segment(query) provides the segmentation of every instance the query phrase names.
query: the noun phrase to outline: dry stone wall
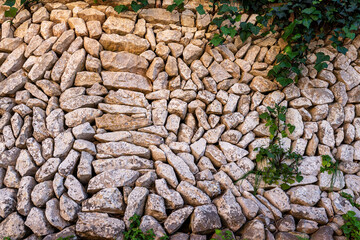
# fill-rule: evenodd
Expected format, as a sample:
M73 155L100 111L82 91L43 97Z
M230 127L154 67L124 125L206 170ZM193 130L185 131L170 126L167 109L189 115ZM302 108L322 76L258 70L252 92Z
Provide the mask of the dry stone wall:
M141 230L154 229L157 239L167 233L171 239L204 240L212 235L215 229L229 229L240 239L295 239L299 236L314 239L345 239L339 227L344 223L341 215L352 209L360 217L360 212L338 193L342 191L354 196L355 201L360 204L360 62L358 56L360 37L345 43L349 50L346 55L340 54L326 41L316 41L309 45L309 55L298 82L284 88L266 76L277 55L286 45L275 33L265 38L255 36L243 42L237 37L218 47L211 47L208 43L215 28L209 25L212 15L198 15L193 9L171 13L161 8L142 9L138 14L132 12L116 13L112 7L104 5L90 6L85 2L57 3L38 4L20 12L12 22L5 21L1 24L0 65L0 238L23 239L54 239L71 235L84 239L121 239L122 233L129 225L129 218L135 214L141 215ZM276 104L288 106L287 121L296 127L295 131L282 141L285 146L304 156L299 167L304 179L285 192L276 186L264 186L254 195L254 179L250 178L235 182L255 167L256 147L268 145L270 132L258 115ZM331 191L329 173L320 173L321 157L324 153L338 160L340 172ZM318 74L314 68L315 52L323 52L331 57L328 66ZM242 21L255 21L255 16L244 15Z

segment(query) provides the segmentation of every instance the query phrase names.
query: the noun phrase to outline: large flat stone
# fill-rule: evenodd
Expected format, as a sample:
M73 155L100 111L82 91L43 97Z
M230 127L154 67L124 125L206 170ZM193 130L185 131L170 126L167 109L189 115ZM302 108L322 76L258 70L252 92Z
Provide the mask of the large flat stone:
M135 182L140 175L139 172L131 170L121 169L117 169L119 170L113 170L104 172L90 179L87 191L90 193L94 193L102 189L109 188L115 188L126 186L133 186Z
M128 34L125 36L121 36L117 34L102 34L102 35L99 41L106 50L113 51L126 51L130 53L139 54L140 54L145 51L150 47L150 43L145 39L132 34Z
M150 150L146 148L142 147L130 143L119 141L121 142L115 142L101 143L97 144L97 150L99 154L103 154L110 155L114 157L125 156L130 156L135 155L140 157L149 158L150 158Z
M150 81L146 78L140 75L134 73L126 72L106 72L106 71L101 73L103 79L103 83L106 87L114 89L124 89L142 92L147 93L152 91L152 86Z
M106 70L110 71L123 72L127 72L140 74L145 76L145 74L149 65L146 59L144 58L131 53L125 52L121 52L117 53L108 51L104 51L100 52L100 57L102 65L102 67Z

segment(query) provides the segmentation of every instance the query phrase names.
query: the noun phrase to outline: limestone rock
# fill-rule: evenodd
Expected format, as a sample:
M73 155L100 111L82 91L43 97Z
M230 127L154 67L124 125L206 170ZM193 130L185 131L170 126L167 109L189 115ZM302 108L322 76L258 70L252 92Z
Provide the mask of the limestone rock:
M115 34L102 34L102 35L99 41L104 48L105 50L112 51L124 51L135 54L140 54L148 49L150 46L149 42L145 39L144 39L132 34L127 34L126 36L122 36Z
M119 238L125 229L125 225L123 221L119 219L110 217L105 213L79 213L79 219L76 224L76 233L81 237L91 239L108 239ZM103 230L106 229L106 231Z
M235 232L235 231L239 230L246 221L245 217L242 213L240 205L237 202L234 196L229 189L223 195L217 198L213 201L217 208L220 216L224 222L226 226Z
M208 204L210 205L204 205L196 207L195 208L193 213L192 213L190 225L192 232L198 234L206 234L212 232L216 229L218 229L222 226L220 218L217 212L216 206L212 204ZM208 221L204 222L204 219L208 219Z
M90 179L87 190L88 192L93 193L105 188L109 188L125 186L133 186L140 174L136 171L123 169L119 169L117 170L113 170L104 172L99 174L91 179Z

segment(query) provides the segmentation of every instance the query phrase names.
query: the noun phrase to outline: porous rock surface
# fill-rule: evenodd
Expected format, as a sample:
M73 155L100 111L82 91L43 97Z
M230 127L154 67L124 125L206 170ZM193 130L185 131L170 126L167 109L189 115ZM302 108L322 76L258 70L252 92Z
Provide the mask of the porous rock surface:
M302 73L299 81L284 88L266 75L274 63L275 57L286 45L276 32L262 39L260 34L242 42L239 37L227 40L223 45L211 48L209 41L217 29L209 23L213 16L197 14L194 8L199 2L190 0L182 13L165 11L169 1L163 1L162 8L155 1L137 14L133 12L116 13L111 5L88 5L93 1L44 1L18 13L12 25L1 14L0 69L0 238L23 239L53 239L72 235L85 239L121 239L123 231L129 227L129 218L134 214L141 215L141 230L153 229L157 239L167 233L173 239L205 239L212 236L215 229L228 229L241 239L297 239L296 236L326 239L343 239L340 227L343 223L341 216L350 210L360 213L338 194L342 191L351 194L356 202L360 204L360 62L358 55L360 36L344 43L350 51L345 55L337 52L328 41L315 41L310 44L306 65L302 65ZM300 165L303 181L295 184L286 192L274 185L254 193L254 181L251 177L235 182L255 167L256 147L268 145L269 132L259 115L276 104L288 107L287 122L296 126L295 131L283 142L304 157ZM340 172L331 189L331 174L320 173L321 157L325 153L338 160ZM314 68L316 51L332 55L327 68L318 73ZM241 21L254 21L255 17L244 14Z

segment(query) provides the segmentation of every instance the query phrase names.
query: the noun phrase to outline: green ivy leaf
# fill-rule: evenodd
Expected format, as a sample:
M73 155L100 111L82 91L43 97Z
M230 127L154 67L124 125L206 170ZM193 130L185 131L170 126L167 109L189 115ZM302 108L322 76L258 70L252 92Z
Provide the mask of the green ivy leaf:
M289 124L288 127L288 129L291 135L294 131L295 129L295 126Z
M148 5L148 1L146 0L137 0L137 3L136 1L132 1L131 3L131 7L133 10L133 11L137 12L142 8L143 8ZM141 3L138 3L139 2Z
M166 9L167 9L167 11L171 12L178 6L175 4L171 4L173 5L169 5Z
M16 16L18 9L14 7L10 7L10 9L6 11L5 12L5 17L9 17L14 18Z
M219 34L215 34L214 36L210 41L210 42L213 46L217 46L221 44L225 39L221 36Z
M288 190L290 187L290 185L286 183L282 183L280 186L282 190Z
M283 114L279 114L278 116L280 120L285 122L286 121L286 117L285 114L281 113Z
M114 9L117 13L120 13L128 10L128 7L124 5L117 5L119 6L115 6Z
M304 177L300 175L297 175L295 179L296 179L297 182L301 182L302 181Z
M302 13L307 14L311 14L317 9L314 7L309 7L311 8L307 8L303 10L302 9Z
M291 78L279 77L275 79L283 86L284 87L285 87L292 83L293 81Z
M232 27L222 26L221 29L222 32L226 37L227 35L232 37L233 38L237 32L235 28L236 27Z
M220 28L222 23L224 20L224 18L220 17L216 17L218 18L214 18L212 21L212 23L216 25L216 26Z
M315 64L318 64L324 61L330 61L330 56L327 55L322 52L318 52L317 54L316 52L316 56L317 58Z
M328 64L327 64L323 62L318 64L317 63L314 67L317 71L318 72L319 72L324 69L328 67Z
M259 118L260 116L260 119L266 119L271 116L266 112L264 113L260 114Z
M14 5L16 2L16 0L5 0L7 1L3 4L6 6L10 6L10 7L14 6Z
M205 11L202 4L198 4L200 5L197 7L196 6L196 11L201 15L205 14Z
M288 37L292 34L297 23L295 21L293 22L284 29L285 30L283 36L282 34L282 38L286 41Z
M312 22L312 20L307 18L305 18L305 20L304 18L302 22L305 27L309 29Z
M347 48L341 46L337 46L337 51L338 51L343 54L346 54L348 50Z

